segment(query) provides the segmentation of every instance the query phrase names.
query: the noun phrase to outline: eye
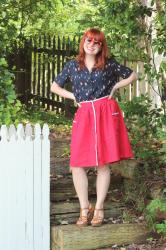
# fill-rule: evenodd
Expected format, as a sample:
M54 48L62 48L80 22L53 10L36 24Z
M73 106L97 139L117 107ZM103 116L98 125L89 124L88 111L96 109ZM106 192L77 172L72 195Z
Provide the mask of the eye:
M100 47L102 43L101 41L98 41L93 38L87 37L86 36L85 41L88 45L89 44L93 43L94 46L99 46Z
M86 40L89 44L90 42L91 44L92 40L91 38L87 38Z
M94 41L95 46L96 45L100 45L100 42L98 41Z
M102 43L99 41L94 41L94 45L101 46Z

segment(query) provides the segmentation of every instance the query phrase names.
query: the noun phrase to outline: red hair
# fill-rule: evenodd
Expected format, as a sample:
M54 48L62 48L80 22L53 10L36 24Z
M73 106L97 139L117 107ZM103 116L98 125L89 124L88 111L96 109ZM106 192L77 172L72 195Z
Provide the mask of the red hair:
M96 40L102 42L101 49L96 56L95 60L95 64L94 67L97 68L104 68L106 61L108 57L108 49L104 33L98 29L94 28L90 28L92 29L88 29L84 34L80 42L79 49L79 53L76 59L78 60L79 65L80 69L84 68L85 66L85 59L84 42L86 37L93 38Z

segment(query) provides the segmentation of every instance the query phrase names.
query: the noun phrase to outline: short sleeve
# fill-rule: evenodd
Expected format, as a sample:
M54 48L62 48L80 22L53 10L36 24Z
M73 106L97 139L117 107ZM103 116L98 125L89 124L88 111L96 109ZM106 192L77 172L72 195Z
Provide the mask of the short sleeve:
M133 71L133 70L128 67L125 66L118 63L115 59L111 59L111 64L113 71L116 76L121 77L124 79L129 77Z
M64 87L65 83L70 80L70 61L66 63L62 71L56 76L54 80L60 87Z

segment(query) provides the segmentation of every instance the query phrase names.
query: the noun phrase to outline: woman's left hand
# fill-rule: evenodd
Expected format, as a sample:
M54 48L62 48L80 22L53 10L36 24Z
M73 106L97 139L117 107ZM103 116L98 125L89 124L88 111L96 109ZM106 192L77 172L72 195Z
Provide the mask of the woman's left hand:
M114 86L111 91L110 95L109 95L108 99L111 99L113 96L116 90L115 86Z
M81 107L81 104L76 101L75 96L74 99L74 103L79 107Z

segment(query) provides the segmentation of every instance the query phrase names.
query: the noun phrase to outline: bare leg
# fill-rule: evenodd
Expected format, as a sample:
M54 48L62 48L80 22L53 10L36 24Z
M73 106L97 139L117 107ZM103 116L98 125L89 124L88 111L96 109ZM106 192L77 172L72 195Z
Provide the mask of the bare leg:
M105 198L106 198L110 183L110 167L108 166L97 167L97 175L96 186L97 200L95 208L100 209L102 209L104 205ZM99 211L99 216L103 217L103 211Z
M89 205L88 196L88 180L86 171L83 168L79 167L72 167L71 170L72 170L72 174L74 186L79 199L81 209L82 208L88 208ZM88 209L87 210L83 210L82 213L84 215L86 215L88 211Z

